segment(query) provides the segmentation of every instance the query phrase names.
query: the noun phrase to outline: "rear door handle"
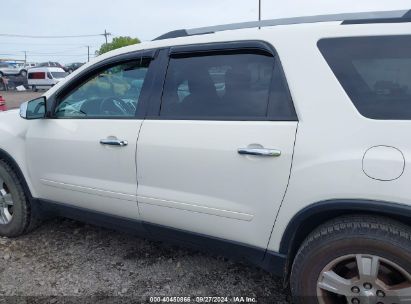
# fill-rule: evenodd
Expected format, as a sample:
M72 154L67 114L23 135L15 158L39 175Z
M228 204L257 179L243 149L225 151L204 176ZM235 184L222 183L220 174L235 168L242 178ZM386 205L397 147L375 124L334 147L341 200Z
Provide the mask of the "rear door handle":
M275 149L257 148L240 148L239 147L238 152L240 155L248 155L261 156L278 157L281 155L281 151Z
M121 147L129 145L127 140L109 139L101 139L100 142L100 144L104 145L115 146L119 146Z

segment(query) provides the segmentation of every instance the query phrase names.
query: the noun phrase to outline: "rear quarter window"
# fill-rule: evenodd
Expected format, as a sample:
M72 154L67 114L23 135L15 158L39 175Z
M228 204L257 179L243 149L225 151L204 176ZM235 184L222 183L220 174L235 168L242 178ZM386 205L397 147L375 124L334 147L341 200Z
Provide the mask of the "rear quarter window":
M65 78L68 74L69 73L63 72L51 72L51 74L53 77L54 78Z
M388 36L366 37L333 38L320 40L318 46L322 54L340 83L359 112L367 118L389 120L411 120L411 36Z

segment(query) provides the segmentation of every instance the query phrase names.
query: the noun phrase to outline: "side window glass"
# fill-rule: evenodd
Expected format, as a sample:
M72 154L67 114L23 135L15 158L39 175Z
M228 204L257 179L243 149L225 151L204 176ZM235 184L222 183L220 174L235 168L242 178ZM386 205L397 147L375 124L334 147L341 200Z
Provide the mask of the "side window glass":
M395 35L389 36L351 37L323 39L319 41L318 46L320 50L334 74L357 109L364 116L371 119L392 120L411 120L411 35Z
M55 117L60 118L121 118L134 117L135 115L138 103L150 62L149 58L135 61L124 63L110 67L93 76L61 99L55 111Z
M280 121L296 121L297 117L292 99L287 85L286 80L280 66L277 63L274 69L270 95L269 110L271 120Z
M275 59L270 55L238 52L232 53L204 56L182 57L170 58L169 65L165 82L160 116L164 117L188 119L193 118L228 119L232 120L246 118L265 118L267 114L271 83L273 78Z
M186 80L182 82L181 82L178 87L177 89L178 93L178 102L182 102L184 99L190 95L190 91L188 85L188 81Z

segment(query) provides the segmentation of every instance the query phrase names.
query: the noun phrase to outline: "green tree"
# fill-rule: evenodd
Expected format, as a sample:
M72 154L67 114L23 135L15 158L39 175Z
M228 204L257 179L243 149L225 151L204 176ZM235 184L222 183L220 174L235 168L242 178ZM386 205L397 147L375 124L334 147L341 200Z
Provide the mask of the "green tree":
M101 45L100 49L96 51L96 55L100 55L110 51L116 49L126 46L140 43L140 40L137 38L133 38L126 36L119 36L121 37L117 37L113 38L112 42L107 44L105 43Z

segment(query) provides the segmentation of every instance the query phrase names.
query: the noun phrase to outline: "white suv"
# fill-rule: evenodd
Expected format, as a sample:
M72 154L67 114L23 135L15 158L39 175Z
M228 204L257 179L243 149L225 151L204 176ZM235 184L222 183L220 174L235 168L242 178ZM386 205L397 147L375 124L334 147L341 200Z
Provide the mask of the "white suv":
M27 75L27 68L23 66L17 66L17 65L5 62L0 62L0 77L5 76L21 76L26 77Z
M405 11L323 16L276 20L171 32L154 41L123 48L103 55L73 73L41 97L22 105L20 112L10 111L0 115L0 235L14 237L30 231L46 213L113 226L165 241L181 243L247 260L285 278L290 284L295 303L411 303L411 172L411 31L409 14Z

